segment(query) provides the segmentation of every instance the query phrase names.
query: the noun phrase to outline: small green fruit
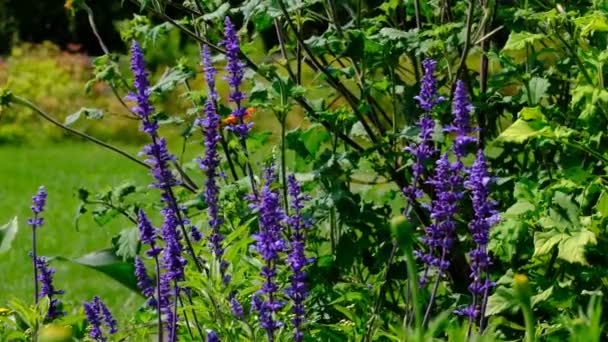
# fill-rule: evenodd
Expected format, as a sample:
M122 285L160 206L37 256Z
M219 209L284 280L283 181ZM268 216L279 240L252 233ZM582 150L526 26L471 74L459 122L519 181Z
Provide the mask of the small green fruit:
M70 342L74 341L72 327L56 324L49 324L44 326L39 330L38 337L38 342Z
M412 225L408 219L403 215L392 217L390 225L392 237L397 240L400 245L405 246L411 246L413 243L413 229Z

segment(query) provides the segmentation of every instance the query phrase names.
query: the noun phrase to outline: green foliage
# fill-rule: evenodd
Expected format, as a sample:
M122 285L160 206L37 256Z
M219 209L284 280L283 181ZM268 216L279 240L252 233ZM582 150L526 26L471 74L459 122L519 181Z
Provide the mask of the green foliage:
M607 282L608 150L605 132L608 120L605 74L608 6L602 1L551 6L539 2L505 5L498 1L468 2L409 1L293 1L247 0L235 5L215 1L175 3L139 0L140 8L161 21L140 14L119 26L124 41L141 40L152 68L157 67L151 92L161 126L181 131L173 143L179 159L170 167L185 185L175 195L193 225L210 236L203 177L189 154L201 155L201 136L194 123L207 97L198 75L197 44L206 43L214 49L214 61L220 69L226 62L219 45L225 15L237 17L248 69L244 89L250 94L244 106L255 109L251 119L257 128L244 143L226 129L222 131L220 212L230 283L224 283L220 265L203 243L192 247L203 263L199 273L191 257L184 286L190 293L179 305L178 314L190 321L180 321L178 332L183 340L201 340L209 333L195 328L213 329L227 341L266 339L250 303L264 280L259 275L262 264L250 247L259 228L257 217L243 200L267 160L279 160L280 178L274 185L286 194L285 173L294 172L314 199L305 210L316 226L307 232L307 253L316 261L306 268L309 291L306 335L309 340L392 341L465 340L553 340L598 341L607 338L602 324ZM488 248L493 261L490 278L498 284L489 296L482 327L450 313L469 302L469 251L474 245L467 227L474 213L467 197L456 219L457 243L449 255L451 266L432 291L418 288L418 276L425 271L415 264L412 251L425 248L420 239L431 218L426 208L435 193L424 175L421 200L407 204L400 190L412 183L412 155L402 150L416 140L418 130L414 125L420 113L415 99L421 78L420 62L425 57L435 58L445 72L437 73L439 91L448 99L456 79L465 81L476 109L474 119L496 180L493 196L500 204L501 222L492 229ZM81 218L100 227L124 221L106 242L107 248L79 257L59 257L101 272L138 293L132 262L141 253L136 228L136 210L158 211L162 203L145 187L151 182L142 180L94 192L79 186L75 226L82 230ZM32 97L46 108L66 110L63 100L73 105L74 90L68 80L75 78L59 64L40 56L30 63L29 54L17 49L11 58L11 69L28 71L8 83L14 93ZM121 96L132 90L123 57L111 53L95 59L92 80L86 83L86 91L95 95L97 86ZM449 151L455 137L442 130L453 120L447 100L432 113L437 127L432 141L439 151ZM62 120L66 125L84 125L82 117L107 122L110 104L82 103ZM25 338L35 322L35 311L22 305L12 309L9 332ZM154 308L143 306L133 317L134 335L143 338L155 336ZM290 304L275 317L288 324L277 332L276 341L292 340ZM231 112L224 87L217 102L222 120ZM237 298L245 307L245 317L232 317L230 298ZM14 124L33 120L12 107L7 120ZM279 36L260 54L259 37L270 33ZM290 276L286 263L278 264L277 278L284 284ZM421 320L422 307L432 300L427 320ZM3 229L1 245L10 240L10 229ZM10 96L3 92L3 113ZM114 103L128 118L133 113ZM49 92L29 87L39 77L37 85ZM405 207L413 212L407 219L402 215ZM469 156L462 160L467 167L473 163ZM282 291L277 299L289 301ZM59 103L44 103L59 97ZM62 87L49 86L59 81Z

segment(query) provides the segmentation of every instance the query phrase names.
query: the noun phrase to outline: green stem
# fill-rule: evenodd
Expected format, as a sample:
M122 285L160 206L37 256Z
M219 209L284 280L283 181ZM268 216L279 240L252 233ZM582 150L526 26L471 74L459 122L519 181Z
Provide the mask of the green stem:
M422 325L422 309L421 304L418 299L418 295L419 289L417 271L416 263L411 246L405 248L406 263L408 275L408 279L411 297L414 310L414 319L416 332L419 341L421 341ZM407 315L404 319L404 325L407 325L406 321Z
M527 342L535 342L535 326L533 314L529 299L528 298L528 302L522 303L522 310L524 317L526 331L525 340Z

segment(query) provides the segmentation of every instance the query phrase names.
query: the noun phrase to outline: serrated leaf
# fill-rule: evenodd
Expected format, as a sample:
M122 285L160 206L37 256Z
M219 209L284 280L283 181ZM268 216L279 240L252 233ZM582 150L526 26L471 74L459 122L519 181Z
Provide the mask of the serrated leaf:
M544 38L545 36L541 34L532 33L523 31L524 32L511 32L505 45L502 50L503 52L510 51L515 51L524 50L527 44L533 44L538 41Z
M544 232L538 232L534 234L534 256L541 256L550 253L552 249L556 246L567 237L567 234L559 232L555 230Z
M497 137L496 141L499 142L522 143L531 138L542 136L549 137L554 137L551 128L547 122L539 107L525 107L520 111L518 119Z
M595 234L588 230L581 230L580 232L576 232L569 236L560 243L558 257L561 259L571 263L578 263L584 265L589 265L584 254L587 245L591 244L593 245L597 244L597 240Z
M98 120L103 118L103 111L99 109L93 108L81 108L80 110L67 116L64 122L64 125L69 126L77 121L84 115L85 118L90 119Z
M10 248L18 230L18 219L16 215L14 218L4 225L0 227L0 254L7 252Z
M121 257L125 260L131 260L138 254L140 241L139 240L139 231L137 227L133 227L124 229L117 235L112 238L112 244L115 251L116 255Z
M487 307L485 314L486 318L487 317L498 314L511 309L517 304L517 300L514 297L512 290L504 287L500 287L496 289L495 293L488 298Z
M118 256L114 252L111 248L101 250L89 253L79 258L57 257L55 259L68 262L87 267L105 274L111 278L132 290L139 293L139 290L137 286L137 280L134 273L135 269L132 263L125 262Z
M529 80L528 88L524 88L524 94L527 96L525 97L530 99L530 105L534 106L538 105L542 98L546 97L550 84L548 80L543 78L538 77L534 77ZM529 93L527 92L529 88Z
M531 297L531 301L532 307L541 302L547 300L552 296L553 292L553 286L552 286L542 292Z

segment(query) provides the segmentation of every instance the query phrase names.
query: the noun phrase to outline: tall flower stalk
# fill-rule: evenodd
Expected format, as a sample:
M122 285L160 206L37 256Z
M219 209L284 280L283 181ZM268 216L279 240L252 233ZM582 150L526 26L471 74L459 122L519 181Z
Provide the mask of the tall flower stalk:
M42 257L36 257L35 262L35 267L38 272L37 281L40 281L40 290L37 295L37 299L48 297L50 302L48 310L45 319L51 321L66 314L60 310L62 305L60 300L55 297L64 293L64 290L58 290L54 287L53 280L53 275L56 270L50 267L46 258L41 256Z
M445 99L437 93L437 81L434 75L437 62L427 58L423 63L424 75L422 82L420 94L413 98L419 102L420 108L424 110L424 114L419 120L417 125L420 130L419 141L416 145L406 147L406 151L410 152L414 158L414 162L412 166L412 180L411 185L405 188L404 192L408 200L405 215L408 216L412 203L422 197L423 193L421 181L426 172L426 163L437 151L432 140L432 136L434 132L435 125L434 121L431 117L431 113L434 107Z
M155 181L150 187L161 189L161 199L166 205L165 209L171 210L177 221L177 225L181 228L190 254L199 271L203 271L199 263L187 233L186 228L189 222L182 214L182 209L174 195L172 188L182 183L174 177L170 169L169 164L177 159L168 151L166 140L158 135L158 122L152 115L154 109L150 101L150 96L151 92L143 54L143 51L137 41L133 41L132 48L131 69L134 76L134 87L136 91L128 95L127 99L136 101L136 104L131 110L140 117L142 124L142 130L149 135L151 139L151 143L143 147L141 154L148 157L145 162L151 167L151 173Z
M103 342L107 341L107 337L103 336L102 323L108 328L108 334L114 334L118 331L117 326L117 322L107 307L98 296L95 296L91 302L84 302L83 305L86 317L90 327L89 335L94 341Z
M220 158L218 150L218 145L221 140L220 130L220 116L217 111L216 105L218 97L215 87L215 77L217 73L216 69L212 66L208 45L202 46L202 58L205 77L209 90L208 96L204 106L204 117L198 120L204 136L205 154L204 158L199 158L199 168L204 171L206 176L205 187L205 199L207 203L208 222L212 232L208 239L211 250L219 264L221 269L222 276L224 276L226 264L222 259L224 251L222 245L223 237L220 233L220 227L222 223L222 219L219 215L219 188L217 180L219 174L218 170L220 163Z
M472 323L480 316L480 327L483 328L485 311L490 288L495 284L489 279L489 268L491 264L491 260L487 253L487 245L489 241L489 234L491 227L495 225L500 219L496 207L497 203L489 198L489 190L492 180L488 172L486 161L482 150L479 150L475 161L470 171L469 177L465 184L471 195L474 217L468 226L471 232L473 241L476 245L476 248L469 252L470 262L470 273L471 283L468 288L473 298L472 304L458 313L468 316L469 320L469 334L470 334Z
M240 44L236 28L228 16L224 21L224 39L219 43L224 47L227 63L226 67L227 75L223 78L229 83L230 89L229 100L235 105L230 116L236 120L235 124L226 127L235 133L239 139L242 148L246 158L246 165L253 193L257 195L257 188L251 164L249 161L249 154L246 139L254 123L246 121L247 115L247 110L242 103L246 96L241 89L244 76L244 69L245 65L240 58L241 53Z
M44 223L44 219L39 215L44 211L44 207L46 203L47 194L44 186L40 186L38 192L32 198L32 204L31 209L33 213L33 217L28 219L28 223L32 228L32 258L34 277L34 291L35 303L38 303L39 294L38 285L38 270L37 263L38 259L37 254L37 229L41 227Z
M158 234L157 229L153 227L143 209L140 209L138 213L138 227L140 240L144 245L148 245L149 249L146 251L146 255L154 260L156 271L155 279L156 287L156 297L154 297L154 288L151 283L144 265L140 258L136 256L135 265L135 274L138 281L138 286L142 292L148 299L148 305L156 307L158 323L158 335L161 342L163 334L162 311L163 305L167 306L168 299L162 297L161 288L161 271L160 267L159 256L163 249L157 245L157 238Z
M437 162L435 175L427 182L434 188L434 197L429 206L432 223L426 229L426 235L421 240L429 247L429 251L425 254L417 250L417 256L430 267L438 268L435 281L424 318L423 325L428 321L440 280L450 265L448 257L454 242L456 225L455 216L458 210L458 203L462 196L462 174L454 172L454 165L449 161L447 153L444 153ZM427 275L426 270L421 280L421 284L425 284Z
M287 218L288 225L292 228L292 232L288 260L292 273L289 278L291 283L290 287L287 291L288 296L292 299L293 303L292 312L294 316L291 320L295 328L294 338L296 342L303 342L304 334L302 327L306 320L306 315L304 301L308 293L306 283L306 273L303 268L314 260L305 256L305 230L311 227L312 221L303 217L304 203L310 199L310 196L302 193L301 187L293 174L288 176L288 191L291 198L290 202L292 211L292 215Z
M259 232L253 235L255 242L255 249L261 257L265 264L260 273L264 280L262 287L254 297L252 306L258 313L261 326L266 330L269 341L274 341L274 332L282 326L282 322L275 320L275 313L283 307L284 303L277 299L277 294L279 287L276 282L277 271L276 267L281 259L280 254L286 250L286 243L282 236L285 214L281 207L280 195L272 186L276 178L274 162L265 171L265 180L259 195L254 194L247 197L251 202L250 207L258 212L259 222Z

